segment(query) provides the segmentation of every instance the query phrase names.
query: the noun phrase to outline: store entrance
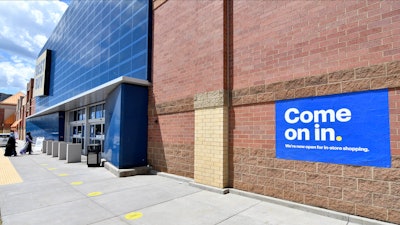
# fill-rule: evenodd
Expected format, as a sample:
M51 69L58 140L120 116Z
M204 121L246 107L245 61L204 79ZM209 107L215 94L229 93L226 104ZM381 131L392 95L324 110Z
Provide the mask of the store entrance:
M87 155L87 146L99 145L99 149L103 152L104 140L105 124L104 115L105 117L104 103L100 104L90 106L72 111L69 112L69 128L70 126L69 132L70 142L75 143L81 143L82 147L82 155Z
M103 152L104 140L104 129L105 127L104 122L102 123L91 123L90 126L90 137L89 144L92 145L100 145L101 152Z
M72 123L70 127L71 127L71 142L74 143L81 143L82 145L82 150L84 149L85 137L85 125L83 124L76 123ZM82 153L83 154L85 154L83 150Z

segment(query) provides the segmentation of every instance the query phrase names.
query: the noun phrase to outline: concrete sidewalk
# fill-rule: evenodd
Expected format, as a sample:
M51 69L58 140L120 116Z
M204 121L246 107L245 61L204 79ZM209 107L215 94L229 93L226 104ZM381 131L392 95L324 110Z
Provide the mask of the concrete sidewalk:
M19 174L23 181L19 183L0 185L0 208L3 225L55 225L59 224L68 225L111 225L143 224L152 225L206 225L211 224L231 225L256 224L283 225L323 225L390 224L377 221L279 200L236 190L230 190L231 193L225 195L206 190L199 185L194 185L192 180L162 173L155 175L144 175L122 178L117 178L104 168L87 167L84 163L65 164L65 162L44 154L37 153L33 155L26 155L9 158Z

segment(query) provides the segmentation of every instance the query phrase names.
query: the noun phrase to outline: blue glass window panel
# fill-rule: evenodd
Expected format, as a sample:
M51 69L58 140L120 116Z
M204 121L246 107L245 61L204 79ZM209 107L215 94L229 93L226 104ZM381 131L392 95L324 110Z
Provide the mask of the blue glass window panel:
M104 117L103 112L103 107L104 107L102 103L101 105L97 105L96 108L96 118L102 118Z
M52 69L50 77L50 95L46 97L40 97L36 99L38 111L61 102L76 95L102 84L122 75L148 80L148 70L149 66L147 60L149 52L148 40L150 36L149 18L152 14L149 8L151 4L148 0L135 0L131 1L117 0L115 1L73 1L44 47L42 51L46 49L52 50ZM127 54L131 50L131 57ZM144 51L146 56L141 56ZM113 46L112 51L109 46ZM118 55L118 59L113 57Z
M120 52L119 57L120 57L120 61L122 62L127 60L131 57L132 53L131 55L131 49L132 48L128 47L124 49Z
M119 77L118 74L119 70L118 72L118 67L114 67L113 69L109 70L109 75L108 73L109 80L112 80L118 77Z
M134 68L140 68L140 66L145 64L147 61L147 54L144 53L146 52L142 52L142 54L136 55L136 57L132 59L132 68L134 71Z
M110 54L111 56L116 54L117 52L118 54L119 48L119 44L118 42L114 42L110 48Z
M132 32L130 32L126 34L120 39L120 43L119 43L121 48L123 48L130 45L131 43L132 45Z
M130 72L129 76L131 77L135 77L142 78L146 76L147 76L147 68L143 67L142 68L138 68L135 70Z
M124 63L120 66L119 67L119 74L125 76L131 71L131 62L129 61Z
M34 138L39 137L45 137L46 140L57 140L63 141L64 139L64 113L60 112L59 113L55 113L46 115L44 116L32 118L27 119L26 124L26 131L31 131L32 135Z
M119 63L119 55L117 54L113 56L112 56L109 62L109 66L112 67L117 66Z
M145 38L141 38L143 39L138 39L138 41L132 44L131 48L131 52L133 53L137 53L143 50L143 46L147 45L147 39Z

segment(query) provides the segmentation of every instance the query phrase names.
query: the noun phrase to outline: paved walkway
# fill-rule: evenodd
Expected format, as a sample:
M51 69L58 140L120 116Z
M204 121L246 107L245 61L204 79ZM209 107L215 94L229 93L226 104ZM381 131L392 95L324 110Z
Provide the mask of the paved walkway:
M3 148L1 149L0 150L0 185L2 185L18 183L22 182L22 180L18 173L15 169L9 158L10 157L4 157L4 148Z
M225 195L206 190L192 183L190 179L173 176L166 174L136 176L124 178L117 178L104 168L89 168L83 163L66 164L65 162L44 154L37 153L33 155L26 155L4 159L0 162L1 176L6 175L8 180L0 184L0 208L3 225L97 225L125 225L129 224L166 225L244 225L256 225L261 224L278 225L354 225L359 224L378 225L389 224L381 222L287 202L235 190ZM18 173L12 172L14 166ZM10 176L17 176L14 181Z

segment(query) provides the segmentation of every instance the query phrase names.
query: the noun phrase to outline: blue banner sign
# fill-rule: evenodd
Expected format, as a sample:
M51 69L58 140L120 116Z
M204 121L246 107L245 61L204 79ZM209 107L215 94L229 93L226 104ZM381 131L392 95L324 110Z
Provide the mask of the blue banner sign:
M382 90L345 94L289 100L276 101L276 154L277 158L286 159L363 166L391 167L388 95L388 89Z

